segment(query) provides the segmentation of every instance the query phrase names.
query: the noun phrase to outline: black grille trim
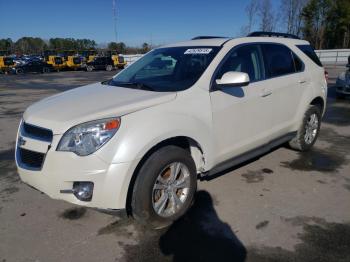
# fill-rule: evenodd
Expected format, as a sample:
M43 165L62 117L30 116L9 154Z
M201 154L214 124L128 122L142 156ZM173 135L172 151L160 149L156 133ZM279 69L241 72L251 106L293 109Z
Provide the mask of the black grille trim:
M24 168L28 169L39 170L42 168L44 162L45 156L45 154L43 153L33 151L22 148L18 148L19 165Z
M53 137L53 133L51 130L28 124L24 122L22 126L22 134L23 136L31 138L48 142L52 142Z

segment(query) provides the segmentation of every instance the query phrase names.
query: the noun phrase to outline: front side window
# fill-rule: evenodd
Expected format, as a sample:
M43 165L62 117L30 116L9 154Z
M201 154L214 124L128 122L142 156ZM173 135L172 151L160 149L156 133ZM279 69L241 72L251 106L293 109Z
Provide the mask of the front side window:
M110 81L106 83L107 85L143 89L153 91L162 92L181 91L189 88L196 83L209 65L220 49L220 47L197 47L190 46L186 47L173 47L156 49L150 52L119 73Z
M239 72L243 72L249 74L250 82L254 82L262 80L265 78L265 71L262 57L261 52L259 45L248 45L236 48L229 54L229 56L220 69L216 78L216 79L220 79L226 72L232 71Z
M295 68L294 61L293 59L291 50L287 47L283 45L277 44L263 44L262 47L264 55L265 63L268 70L268 76L271 77L275 77L282 76L288 74L295 73L296 69Z

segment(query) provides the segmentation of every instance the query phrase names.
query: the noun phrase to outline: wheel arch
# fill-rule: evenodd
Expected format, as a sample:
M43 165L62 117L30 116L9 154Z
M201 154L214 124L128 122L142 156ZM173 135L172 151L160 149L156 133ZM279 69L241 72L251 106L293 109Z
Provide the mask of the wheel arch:
M319 107L320 110L322 115L324 114L325 108L325 102L323 98L319 96L317 96L317 97L313 99L310 103L310 105L314 105L318 107Z
M194 161L196 166L197 172L200 172L203 167L205 162L204 153L202 148L200 144L194 139L187 136L176 136L165 139L151 147L143 156L138 162L132 174L128 188L127 192L126 201L126 211L128 215L132 215L131 204L132 199L132 195L136 179L139 171L147 159L155 152L161 148L171 145L178 146L188 151L191 155Z

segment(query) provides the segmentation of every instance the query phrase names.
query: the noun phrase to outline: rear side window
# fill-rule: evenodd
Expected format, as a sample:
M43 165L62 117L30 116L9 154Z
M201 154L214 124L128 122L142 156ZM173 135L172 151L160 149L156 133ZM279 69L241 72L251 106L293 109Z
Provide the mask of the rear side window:
M314 51L314 49L309 45L297 45L298 48L305 54L316 64L321 67L323 67L322 63L321 62L318 57Z
M264 56L265 62L269 77L275 77L282 76L287 74L296 73L295 62L293 58L291 50L287 47L283 45L275 44L264 44L262 45Z

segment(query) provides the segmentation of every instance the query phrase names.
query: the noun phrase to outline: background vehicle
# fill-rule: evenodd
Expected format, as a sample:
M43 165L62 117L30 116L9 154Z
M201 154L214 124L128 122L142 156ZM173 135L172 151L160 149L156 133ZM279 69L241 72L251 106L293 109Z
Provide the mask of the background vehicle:
M119 69L123 69L126 65L127 64L123 56L120 55L115 52L110 51L106 53L106 56L110 56L112 58L114 65L114 67Z
M78 55L75 54L77 53L73 50L69 50L71 51L64 51L63 54L65 62L66 65L68 69L77 70L82 67L82 58Z
M65 68L66 67L66 63L64 59L64 57L56 55L56 52L52 50L48 50L44 52L44 56L45 60L46 63L52 65L52 67L55 69L53 70L59 71Z
M264 34L257 33L249 37L232 39L228 38L202 37L186 42L156 48L120 72L111 80L82 87L42 100L26 109L20 125L16 147L16 161L21 180L56 199L62 199L78 205L108 209L125 209L140 222L157 228L166 226L183 215L191 205L197 186L197 177L209 177L228 168L258 156L281 144L288 143L294 150L305 151L311 149L318 137L322 117L325 111L327 92L324 70L309 43L290 35L274 33ZM106 66L107 58L96 57L90 66ZM112 59L108 57L108 65L112 66Z
M91 62L87 62L86 65L86 70L90 72L90 71L97 70L104 70L109 71L113 70L114 66L114 63L110 56L96 56Z
M339 98L343 98L350 95L350 55L348 59L348 64L346 65L347 69L346 71L341 73L338 77L336 81L336 89L337 97Z
M84 58L84 61L82 61L86 63L88 62L92 62L96 56L97 55L97 51L95 50L85 50L81 52L81 54Z
M33 60L34 61L30 61L23 64L18 65L12 70L17 74L21 74L31 72L44 73L48 73L54 70L53 66L43 61Z
M15 63L12 57L8 56L8 52L6 51L0 51L0 72L7 72L11 71L11 70L15 65Z

